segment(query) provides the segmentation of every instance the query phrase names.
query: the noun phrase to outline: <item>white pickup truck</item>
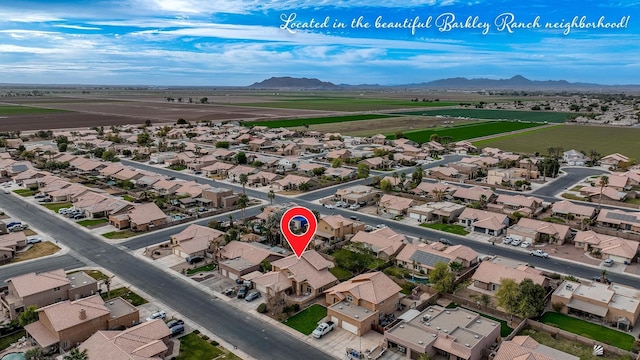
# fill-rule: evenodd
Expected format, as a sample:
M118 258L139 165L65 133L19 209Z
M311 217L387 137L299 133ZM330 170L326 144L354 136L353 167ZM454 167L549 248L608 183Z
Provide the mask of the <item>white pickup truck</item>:
M320 338L334 329L334 322L330 321L322 323L312 332L312 336L319 339Z

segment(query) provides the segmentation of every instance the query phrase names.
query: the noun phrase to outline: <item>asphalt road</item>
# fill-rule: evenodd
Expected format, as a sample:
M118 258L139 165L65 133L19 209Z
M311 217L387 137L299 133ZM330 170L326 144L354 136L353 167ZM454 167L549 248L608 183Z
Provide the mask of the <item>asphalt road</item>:
M55 215L43 208L34 204L27 204L15 195L0 194L3 208L15 217L38 228L46 229L48 234L59 240L79 254L79 258L85 258L108 270L123 280L142 289L151 296L167 304L187 317L195 320L203 327L257 359L300 359L303 353L305 358L316 359L333 359L329 355L256 318L239 311L213 296L179 279L179 274L171 275L138 259L118 246L111 245L63 221L56 221ZM52 257L27 263L16 269L25 272L53 269L62 266L72 266L62 257ZM2 278L15 269L8 271L2 268Z
M590 176L603 174L608 172L599 169L575 167L570 167L566 168L562 168L566 175L559 177L549 184L529 193L534 196L539 196L554 197L559 193L585 178Z
M5 280L17 276L32 272L39 272L48 271L61 268L65 270L70 270L79 268L88 265L83 262L72 255L66 254L64 255L48 257L44 259L40 259L22 262L10 265L2 266L0 273L0 284L4 284ZM0 199L2 199L4 204L4 197L0 196Z

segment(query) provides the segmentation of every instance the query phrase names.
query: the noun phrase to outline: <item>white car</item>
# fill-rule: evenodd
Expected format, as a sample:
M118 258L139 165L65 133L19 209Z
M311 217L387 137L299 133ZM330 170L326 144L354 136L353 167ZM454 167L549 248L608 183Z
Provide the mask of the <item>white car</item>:
M509 244L514 240L510 237L505 237L503 240L503 244L507 245L508 244Z
M356 210L360 208L360 205L356 204L354 204L348 207L350 208L348 209L352 210Z
M335 207L334 205L330 204L325 204L324 207L328 209L334 209Z
M44 240L40 237L36 236L29 236L31 237L27 237L27 244L34 244L42 242Z
M529 253L531 256L535 256L543 258L547 258L549 257L548 253L545 252L541 250L537 249L537 250L532 251Z
M511 243L512 246L518 246L520 245L522 241L518 239L513 239Z
M603 261L602 265L606 267L610 267L613 266L614 262L612 259L607 259Z
M166 319L166 313L163 311L158 311L153 313L148 317L146 319L147 321L151 321L157 319Z
M523 242L520 246L520 247L525 248L527 248L531 246L532 244L530 242L527 241Z

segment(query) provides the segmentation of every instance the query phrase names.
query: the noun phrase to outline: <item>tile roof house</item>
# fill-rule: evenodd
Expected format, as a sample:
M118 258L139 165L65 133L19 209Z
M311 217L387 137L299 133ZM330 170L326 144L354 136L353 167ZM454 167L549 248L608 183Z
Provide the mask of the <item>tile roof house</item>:
M73 301L66 300L37 309L39 320L24 327L28 335L35 340L37 344L48 352L57 349L67 351L78 343L84 341L97 331L110 329L122 326L129 326L139 321L139 311L129 303L121 298L111 299L107 304L98 294L89 297Z
M421 312L417 310L409 311L402 315L399 322L385 331L384 337L390 351L399 351L405 354L406 358L417 359L422 353L433 357L437 354L447 359L480 360L493 344L499 341L500 335L500 324L494 320L482 316L469 310L461 308L448 309L435 305L427 308Z
M170 244L173 253L182 257L196 256L197 255L206 257L208 253L213 253L217 246L224 244L224 237L225 233L221 231L207 227L195 224L192 224L177 234L171 235Z
M226 276L234 280L241 278L245 275L253 272L261 270L261 263L266 260L270 263L282 259L284 255L253 243L249 243L237 241L231 241L220 250L219 255L220 260L219 262L220 270L223 276Z
M348 187L340 188L336 189L335 197L346 203L350 204L367 203L371 203L375 201L377 197L382 195L382 191L376 189L372 187L364 185L356 185Z
M516 336L510 340L506 340L502 342L493 360L577 360L581 358L541 344L529 336Z
M486 188L482 187L472 187L470 188L459 188L454 191L452 195L454 199L459 200L466 203L479 202L483 201L487 203L491 202L495 197L494 192Z
M25 310L29 306L34 305L40 308L63 300L75 299L90 296L96 294L98 290L97 281L83 272L79 272L67 274L61 268L50 272L34 273L30 273L10 278L5 281L8 285L7 293L0 294L0 303L2 307L3 314L12 320L16 320L19 314Z
M418 220L419 222L432 221L436 221L444 223L456 222L459 216L464 210L466 207L463 205L445 201L441 201L439 202L431 202L421 205L411 207L407 212L410 218Z
M522 264L514 266L510 266L499 263L495 260L481 262L472 278L473 283L471 289L479 289L484 292L495 293L498 289L502 279L513 279L517 284L527 278L532 280L534 284L537 284L545 287L549 285L549 279L542 274L542 271Z
M401 215L406 214L408 209L411 207L420 204L417 200L392 195L388 194L384 194L379 200L379 204L383 211L389 214L397 215Z
M471 228L472 232L477 232L493 236L498 236L502 234L509 225L509 217L505 214L498 213L476 209L466 207L458 217L458 224Z
M436 179L449 179L458 178L461 176L460 172L456 168L450 167L437 166L429 169L428 168L428 172L430 176Z
M543 200L540 198L530 196L516 195L500 194L496 200L496 205L505 212L508 213L518 212L528 216L534 215L542 211L542 206ZM487 206L491 207L492 203Z
M570 237L570 227L566 225L553 223L527 218L520 218L517 224L514 225L507 229L507 234L513 238L532 243L548 242L551 243L557 242L560 246Z
M379 324L379 320L386 315L394 313L399 303L399 293L402 288L382 272L372 272L360 275L336 285L325 291L328 307L327 315L335 325L359 336L363 335L374 326Z
M599 162L603 166L618 168L621 164L629 162L629 158L627 156L617 153L613 153L615 154L610 154L601 158Z
M341 215L328 215L320 218L318 222L316 234L317 237L331 241L339 241L355 234L359 231L364 230L364 223L345 218Z
M309 184L310 187L316 182L310 178L305 177L296 175L289 174L282 179L273 181L271 187L275 190L294 190L299 189L302 184Z
M88 359L134 360L158 360L166 358L170 350L174 346L170 342L171 331L161 319L144 322L128 329L121 331L98 331L90 337L79 346L80 351L87 350Z
M602 200L607 200L616 202L625 200L627 196L625 192L617 190L616 188L610 186L606 186L602 188L598 186L586 186L579 189L580 194L588 198L593 202L599 202L602 196Z
M640 232L640 212L628 212L616 209L612 210L603 208L600 211L596 220L598 225L600 226L612 228L620 230L627 230Z
M437 263L442 262L448 264L456 261L465 267L469 267L475 265L478 261L478 255L473 249L461 245L445 247L438 243L430 244L419 243L421 244L406 244L404 248L399 252L396 258L396 264L400 267L420 272L421 275L428 275L430 271L434 269Z
M575 313L580 315L587 314L592 317L604 321L605 323L623 330L627 330L636 323L640 314L640 290L619 284L605 284L593 281L580 283L566 280L552 293L551 304L563 304L562 313L569 314Z
M17 250L26 247L27 243L26 236L22 230L18 232L10 232L6 234L0 236L0 257L1 255L0 265L10 261L15 257ZM6 232L6 224L2 223L4 229Z
M367 248L371 249L378 258L385 259L389 259L397 254L402 249L406 242L406 236L397 233L387 226L370 232L360 231L355 234L351 240L351 242L365 244Z
M158 226L166 225L169 221L168 216L154 203L137 204L128 209L127 213L112 215L109 216L109 223L119 229L130 227L134 231L146 231Z
M571 216L578 219L590 219L594 217L596 213L596 208L591 206L576 204L572 202L565 200L560 201L556 202L552 205L552 215L557 216L567 217Z
M597 233L593 231L578 231L573 241L576 247L581 248L586 251L590 251L594 249L599 250L602 255L602 259L611 259L617 262L629 264L635 260L638 255L638 253L640 242Z
M329 268L334 267L333 263L325 259L318 253L314 250L306 250L299 259L294 255L272 262L272 271L254 279L257 289L270 296L282 297L286 302L290 303L305 304L322 295L325 290L338 283L337 278L329 272Z

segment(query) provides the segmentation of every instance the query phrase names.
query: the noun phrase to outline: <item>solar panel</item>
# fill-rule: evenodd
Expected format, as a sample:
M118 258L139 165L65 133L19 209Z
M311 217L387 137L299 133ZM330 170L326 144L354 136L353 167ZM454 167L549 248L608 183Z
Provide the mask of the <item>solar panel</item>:
M625 214L614 212L608 212L606 217L609 218L622 221L636 223L640 223L640 221L636 216Z
M449 263L450 259L442 256L417 250L409 259L418 263L429 266L434 267L436 263L440 262Z

